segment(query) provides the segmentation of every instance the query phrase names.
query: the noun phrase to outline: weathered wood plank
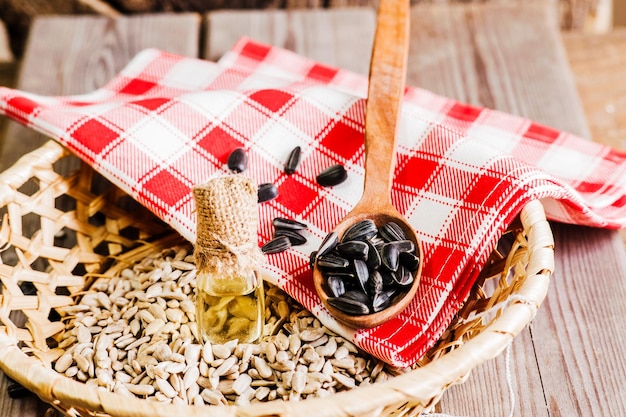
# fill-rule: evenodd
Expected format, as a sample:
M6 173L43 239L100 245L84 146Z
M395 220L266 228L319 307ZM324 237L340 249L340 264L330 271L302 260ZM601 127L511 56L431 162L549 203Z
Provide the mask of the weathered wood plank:
M326 64L337 66L363 74L368 74L371 46L373 42L375 22L375 10L367 8L357 9L306 10L228 11L213 12L207 15L208 27L204 55L207 59L214 60L219 59L241 36L248 36L258 41L283 47ZM346 53L345 45L350 45L350 53Z
M0 85L5 86L14 86L15 84L17 74L18 70L18 62L0 62Z
M554 24L556 20L553 9L542 3L530 2L522 6L508 5L425 5L413 7L412 28L412 41L408 76L414 84L457 99L470 104L477 104L525 116L563 130L589 136L585 118L574 85L573 77L565 59L565 54L559 38L559 33ZM547 90L553 97L547 97Z
M626 26L626 4L619 0L614 0L613 7L613 26Z
M148 47L155 47L180 54L194 56L198 54L200 20L198 15L192 14L174 15L152 15L112 20L104 17L86 16L79 19L68 17L50 17L37 19L32 27L18 80L17 87L26 91L49 95L62 95L86 93L100 87L109 80L139 51ZM21 155L40 146L47 139L13 122L7 130L0 158L0 169L4 170Z
M12 62L14 59L11 49L10 50L9 37L6 28L3 22L0 19L0 63L7 62Z
M18 399L9 399L8 395L6 394L10 384L10 380L0 373L0 415L3 416L26 417L43 417L49 408L49 405L41 401L33 395L31 395Z
M610 33L599 35L592 35L577 33L564 33L563 38L571 68L576 75L576 84L591 130L591 136L594 140L622 150L626 150L626 86L623 81L626 64L626 28L617 28Z
M439 404L435 407L435 411L454 416L510 416L512 404L514 408L513 416L536 417L545 417L550 416L543 398L543 388L536 362L532 337L530 330L524 330L513 341L509 348L510 352L506 351L492 361L484 363L471 372L464 383L450 387L444 394ZM509 363L510 380L507 376L507 354ZM511 398L509 390L509 384L515 397Z
M549 3L554 6L558 5L559 13L554 15L555 20L553 23L558 24L562 30L588 31L592 29L596 26L603 28L610 25L605 11L600 9L612 8L611 2L615 1L615 11L612 13L618 13L617 16L622 16L621 21L626 23L625 13L619 14L620 5L616 4L621 0L547 0L542 3ZM522 5L529 2L526 0L507 0L507 1L495 0L411 0L411 4L415 5L432 4L437 4L445 7L450 4L475 3L482 3L487 2L496 3L504 3ZM327 0L328 7L376 7L378 0ZM601 22L597 21L600 18Z
M589 299L601 300L595 305L586 305L577 312L577 323L582 323L585 329L583 338L570 338L572 328L563 329L554 335L560 339L554 342L566 345L579 360L577 372L590 374L602 381L599 389L602 394L601 404L592 403L594 415L603 411L606 415L623 413L626 408L625 385L622 378L626 374L623 361L613 359L624 357L625 333L611 323L620 323L624 314L624 298L626 291L623 268L613 270L618 263L608 261L601 275L622 276L621 280L603 280L599 285L594 275L583 266L578 258L580 252L597 253L596 242L604 232L579 228L560 231L568 245L562 250L571 250L570 261L562 266L567 287L580 294L583 302ZM626 62L626 28L619 27L605 35L586 35L575 33L564 33L564 41L568 56L585 111L589 118L592 136L595 141L626 151L626 91L621 74ZM581 285L577 282L571 282L572 271L583 269L591 279L588 285ZM612 253L599 253L598 262L604 262ZM586 391L592 387L587 386L571 386L570 390ZM557 366L561 366L560 358L556 354L552 361ZM626 241L626 230L621 230L622 244ZM615 2L617 12L624 2ZM571 249L570 245L578 241L582 242ZM552 315L562 312L549 310ZM617 250L621 245L614 240ZM581 414L587 411L582 409Z
M558 226L553 228L557 244L556 273L544 306L532 327L533 337L551 416L596 416L625 415L626 405L626 385L624 381L626 366L623 360L626 356L626 332L621 324L626 313L626 280L626 270L623 257L624 247L617 233L590 228Z

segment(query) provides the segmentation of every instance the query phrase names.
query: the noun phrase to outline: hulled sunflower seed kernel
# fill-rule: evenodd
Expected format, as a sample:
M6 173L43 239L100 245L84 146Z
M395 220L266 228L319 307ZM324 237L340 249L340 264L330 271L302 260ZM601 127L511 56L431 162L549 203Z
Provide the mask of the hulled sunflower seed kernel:
M124 269L119 276L96 281L91 291L100 291L104 295L92 295L93 305L75 309L66 324L66 330L58 345L64 351L53 365L56 371L87 384L125 395L178 404L247 404L252 401L289 400L328 396L334 392L398 375L398 371L358 351L354 345L324 328L320 322L276 287L270 286L267 291L268 323L272 323L272 331L259 344L240 344L235 340L221 345L199 344L195 323L194 281L195 271L189 267L189 249L172 248L157 255L147 257L131 268ZM105 297L111 299L123 297L129 303L113 304L110 311L103 308ZM187 324L178 323L182 312ZM77 330L80 325L89 331ZM76 334L81 331L80 343Z
M244 373L239 375L233 384L232 388L234 392L238 395L242 394L249 388L252 381L252 379L249 375Z
M73 362L73 358L71 353L65 353L57 360L55 365L54 368L57 372L62 373L66 371L72 364Z
M129 391L134 394L141 397L148 396L152 395L155 391L155 387L153 385L145 384L138 384L140 385L132 384L126 384L125 386L128 390Z

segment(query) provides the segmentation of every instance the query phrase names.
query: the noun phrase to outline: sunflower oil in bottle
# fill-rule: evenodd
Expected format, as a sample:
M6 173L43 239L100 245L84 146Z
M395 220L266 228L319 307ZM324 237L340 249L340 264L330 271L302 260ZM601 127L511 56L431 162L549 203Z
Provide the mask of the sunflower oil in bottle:
M205 342L224 343L230 340L238 339L240 343L250 343L260 338L263 329L265 308L263 283L255 271L246 276L213 276L209 274L202 274L197 277L197 300L196 304L197 312L196 316L201 334Z
M194 188L194 197L196 201L197 225L197 236L194 254L197 269L196 286L196 317L199 332L204 342L221 343L236 339L241 343L253 342L261 337L265 322L265 305L263 281L258 271L259 265L265 260L257 244L258 204L257 191L258 187L252 180L240 175L230 175L212 179L205 184Z

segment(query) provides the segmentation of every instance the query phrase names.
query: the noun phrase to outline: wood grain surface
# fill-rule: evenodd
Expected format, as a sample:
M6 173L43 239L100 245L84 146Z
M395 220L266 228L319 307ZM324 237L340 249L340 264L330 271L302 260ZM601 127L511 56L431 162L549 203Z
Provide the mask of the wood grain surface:
M626 5L623 1L619 0L613 0L613 23L614 27L626 26Z
M506 370L510 370L511 389L515 395L513 416L626 416L626 370L622 359L626 356L626 328L618 324L626 315L626 255L619 233L552 223L556 241L556 270L548 297L531 326L513 341L508 369L505 354L475 369L464 383L450 388L436 409L455 416L508 416L511 405ZM625 80L615 77L613 92L608 86L604 97L594 89L586 90L581 82L601 83L593 74L607 69L606 78L620 72L616 66L609 70L623 45L618 35L607 40L567 37L563 45L554 17L555 10L538 5L526 7L469 4L454 6L422 5L412 8L412 39L407 84L416 85L474 104L480 104L521 115L586 137L602 135L604 123L586 123L584 110L591 115L609 98L621 110L619 88L626 88ZM47 94L71 94L89 91L105 82L141 48L153 46L183 54L218 58L241 34L282 46L318 60L366 74L374 30L374 13L372 9L296 12L260 11L212 13L206 16L206 30L202 31L197 15L159 15L112 21L102 18L47 18L38 20L33 28L17 85L22 89ZM7 378L0 378L0 416L42 417L47 406L36 399L10 400L6 398ZM43 140L31 132L14 126L7 132L4 164ZM53 33L57 42L48 42ZM612 58L606 54L616 48Z
M590 128L591 134L594 140L622 150L626 150L626 83L623 82L626 69L626 27L618 28L607 34L592 35L572 32L564 33L563 40L567 50L569 63L576 76L576 84Z
M480 105L527 117L563 130L590 137L573 79L560 38L560 33L556 25L555 10L540 2L530 2L521 6L491 4L487 6L477 3L447 6L439 5L413 7L411 50L409 68L409 83L472 104Z
M306 10L228 11L217 11L207 15L207 35L204 43L205 47L203 56L210 60L217 60L242 36L247 36L260 42L280 46L316 60L320 62L333 65L365 75L368 75L369 63L374 34L376 13L373 8L342 8L327 10ZM350 53L346 53L345 45L350 45Z
M9 38L8 33L5 26L0 19L0 63L11 62L14 60L13 54L10 48Z
M196 14L165 15L120 18L114 21L102 17L86 16L79 18L64 16L37 19L32 27L17 83L17 88L46 95L69 95L89 92L105 84L143 48L153 47L190 56L198 56L200 19ZM4 170L21 155L40 146L48 139L42 135L33 135L32 130L11 122L0 150L0 170Z

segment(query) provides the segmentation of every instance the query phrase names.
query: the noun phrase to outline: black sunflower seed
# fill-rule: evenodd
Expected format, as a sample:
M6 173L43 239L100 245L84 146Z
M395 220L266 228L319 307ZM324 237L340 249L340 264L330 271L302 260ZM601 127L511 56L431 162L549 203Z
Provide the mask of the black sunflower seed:
M341 296L343 297L334 297L328 298L328 304L347 314L354 315L363 315L369 313L369 307L364 303Z
M383 288L383 281L384 281L383 277L379 271L374 271L369 277L368 284L368 288L370 296L374 296L382 292Z
M358 259L367 260L368 257L369 247L366 242L360 241L346 241L348 242L343 242L337 245L337 250L342 254L348 257Z
M403 287L409 286L413 283L414 279L412 272L403 266L400 266L397 271L393 275L395 279L397 284Z
M366 219L358 222L349 227L344 233L341 240L343 242L355 240L366 240L371 238L375 236L378 232L376 225L371 219Z
M393 222L389 222L385 224L380 228L380 234L383 240L387 242L406 240L406 235L402 229L397 223Z
M278 236L264 244L261 249L263 253L268 254L273 254L277 253L282 252L288 249L292 246L290 241L288 237L284 236Z
M343 182L347 179L347 172L344 167L344 166L340 164L330 166L321 172L316 176L316 180L318 184L325 187L330 186L334 186L339 184Z
M336 275L328 276L327 283L328 287L332 296L337 297L343 295L346 291L346 286L344 281L341 276Z
M413 272L417 270L419 266L420 261L419 257L412 253L408 252L401 252L399 255L400 264L407 268L409 271Z
M369 304L370 300L368 295L365 293L359 290L347 290L343 295L343 297L352 300L358 301L364 304Z
M366 240L366 244L368 245L368 257L366 261L369 269L372 270L377 270L381 265L381 257L379 252L372 242Z
M312 251L309 258L309 265L312 270L314 268L315 260L316 260L318 251Z
M382 264L391 271L397 271L399 264L399 252L397 247L392 243L388 243L383 245L381 254Z
M317 256L323 256L328 253L332 251L337 246L338 242L338 235L334 232L330 232L323 240L318 250Z
M336 277L332 279L340 279L343 281L346 291L355 290L362 292L356 278L356 276L353 272L349 272L349 270L344 271L330 271L326 277L327 282L332 277Z
M344 281L348 286L355 287L350 285L350 281L354 281L356 276L351 270L347 269L346 270L338 271L331 271L328 273L328 277L332 276L336 276L339 277L344 280Z
M399 253L405 252L414 253L415 251L415 244L410 240L398 240L400 241L395 241L387 243L385 244L388 245L392 245L396 247Z
M301 154L301 148L297 145L291 152L288 158L287 162L285 166L284 171L286 174L291 174L295 172L300 162Z
M367 288L369 277L369 271L365 262L356 258L353 262L354 270L356 276L360 285L360 287L364 293L367 293Z
M344 269L349 266L349 262L347 259L331 253L323 255L318 255L317 259L317 263L320 267L334 269Z
M383 245L386 243L385 241L375 236L375 237L370 239L371 242L378 251L381 252L382 250Z
M395 273L391 271L389 271L385 269L380 269L382 270L378 271L381 275L383 282L383 286L386 288L396 285L396 280Z
M16 399L20 399L33 394L33 393L20 384L10 378L7 391L10 398Z
M230 170L236 173L240 173L246 170L248 163L248 157L246 151L242 148L237 148L231 152L227 160L227 165Z
M272 220L272 225L276 228L296 230L303 230L309 227L304 223L291 219L281 217L277 217Z
M276 229L274 236L276 237L280 236L284 236L288 237L292 245L295 246L303 245L307 243L307 239L295 230L285 229Z
M378 312L383 310L390 306L396 293L396 289L390 289L377 294L373 297L372 304L372 308L373 312Z
M275 199L278 195L278 191L276 186L272 183L264 183L259 185L258 190L258 202L260 203L268 201Z

